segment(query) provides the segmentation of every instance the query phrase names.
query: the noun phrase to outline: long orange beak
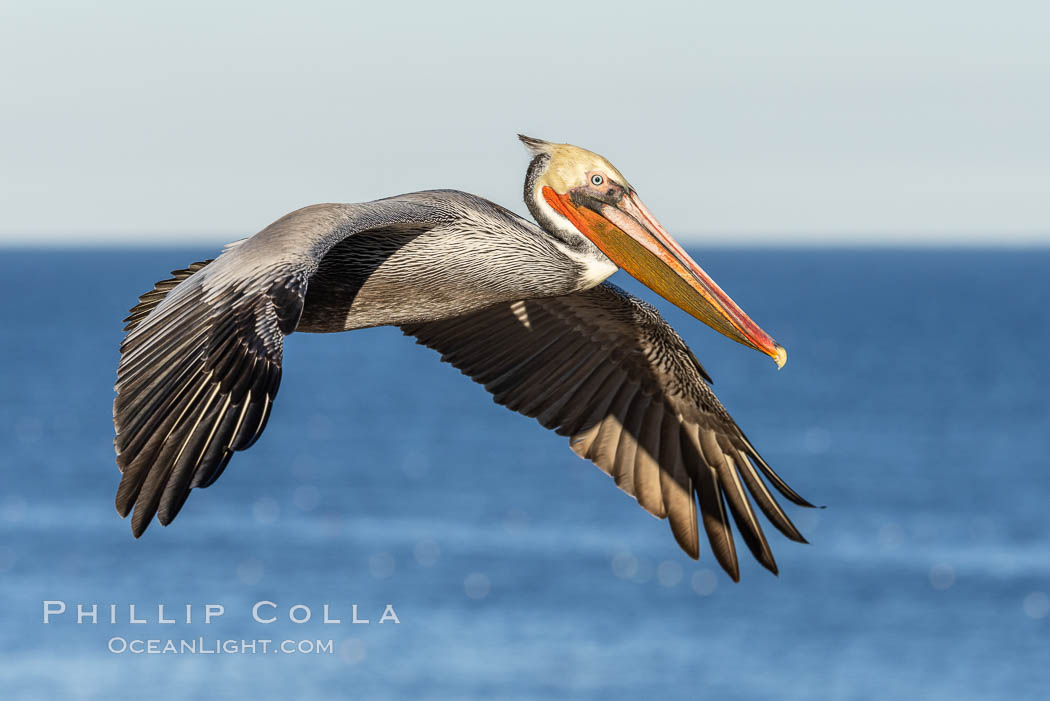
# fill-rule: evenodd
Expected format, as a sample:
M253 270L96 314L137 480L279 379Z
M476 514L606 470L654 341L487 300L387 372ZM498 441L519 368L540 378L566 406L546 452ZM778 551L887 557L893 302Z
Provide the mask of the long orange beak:
M617 265L664 298L731 339L769 355L781 368L786 362L786 351L746 315L743 311L679 245L651 214L633 190L627 190L617 202L610 202L576 191L560 194L546 186L541 190L545 200L568 219Z

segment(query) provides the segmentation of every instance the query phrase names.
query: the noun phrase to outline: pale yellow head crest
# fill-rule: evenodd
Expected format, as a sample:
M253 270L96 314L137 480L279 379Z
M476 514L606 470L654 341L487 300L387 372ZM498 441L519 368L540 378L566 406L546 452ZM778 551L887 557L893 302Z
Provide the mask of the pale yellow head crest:
M632 189L624 176L606 159L600 155L585 149L569 144L557 144L519 134L519 138L533 155L547 154L550 158L547 167L539 179L538 185L546 185L559 194L564 194L570 189L587 183L591 175L596 172L618 183L628 190Z

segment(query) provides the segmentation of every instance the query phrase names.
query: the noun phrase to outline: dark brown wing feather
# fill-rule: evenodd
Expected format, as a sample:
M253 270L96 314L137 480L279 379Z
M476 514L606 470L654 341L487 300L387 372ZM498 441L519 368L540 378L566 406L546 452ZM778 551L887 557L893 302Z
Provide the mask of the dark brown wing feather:
M173 273L173 279L157 283L154 290L142 296L128 318L114 402L115 446L122 477L115 502L123 517L133 510L132 533L140 536L155 515L165 525L177 515L192 488L209 486L224 469L234 451L250 448L265 426L280 380L283 335L292 331L302 308L305 285L303 274L273 275L261 280L225 285L199 274L209 263L203 262Z
M452 319L401 327L404 332L440 352L445 360L490 390L496 402L539 420L542 425L570 438L570 447L579 455L594 462L654 516L668 519L676 541L693 558L699 557L697 499L706 535L720 564L736 581L740 573L729 518L730 513L757 560L774 573L778 570L750 500L791 540L806 542L765 486L759 471L788 499L803 506L812 506L789 488L764 462L712 392L706 372L683 341L652 307L607 283L585 292L559 297L518 301Z
M122 476L116 498L116 508L123 517L133 510L132 531L140 536L155 515L165 525L175 518L193 488L209 486L219 477L234 452L250 447L264 430L280 381L284 336L294 332L303 312L307 283L328 251L349 236L397 224L432 225L447 218L437 206L457 193L420 193L370 203L313 205L286 215L252 237L231 245L216 260L193 263L142 296L126 321L114 403L115 447Z

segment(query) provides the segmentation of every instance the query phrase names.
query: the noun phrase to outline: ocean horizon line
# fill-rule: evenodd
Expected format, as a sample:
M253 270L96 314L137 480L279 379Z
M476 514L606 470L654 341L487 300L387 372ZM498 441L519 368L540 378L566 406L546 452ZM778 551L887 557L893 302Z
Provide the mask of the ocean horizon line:
M816 249L843 250L983 250L1050 249L1050 233L1032 236L1008 235L999 238L983 237L952 238L926 237L919 235L910 238L903 234L894 234L882 239L867 235L854 238L791 237L733 236L680 235L679 240L686 246L692 248L794 250ZM188 235L180 237L164 236L153 239L150 234L143 234L137 239L108 238L88 239L65 237L42 237L28 236L6 239L0 233L0 250L170 250L213 246L218 248L251 235L209 236Z

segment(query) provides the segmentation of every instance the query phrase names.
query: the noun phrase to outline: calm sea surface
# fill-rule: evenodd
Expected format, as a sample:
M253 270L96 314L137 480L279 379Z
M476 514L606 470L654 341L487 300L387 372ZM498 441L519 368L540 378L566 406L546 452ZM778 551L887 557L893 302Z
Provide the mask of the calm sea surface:
M113 460L111 406L122 318L137 296L172 269L215 254L214 249L133 251L0 250L0 684L3 699L144 697L150 699L334 698L853 699L1036 699L1050 695L1050 251L713 251L696 257L751 316L790 350L785 370L660 303L704 363L723 402L781 476L824 510L788 509L812 544L796 545L767 528L782 574L774 578L743 554L740 585L717 571L707 550L696 564L678 550L665 523L649 517L603 473L572 455L564 439L493 403L485 391L392 328L287 340L283 384L267 431L253 449L237 455L215 486L194 492L172 527L154 526L137 542L112 506L119 475ZM115 639L332 641L333 654L113 654L107 648ZM255 601L274 601L277 623L255 623L250 608ZM99 624L75 624L75 604L100 604ZM65 601L70 611L43 625L43 600ZM310 606L310 622L289 623L289 608ZM224 605L225 614L203 626L205 604ZM378 623L388 603L401 622ZM158 602L178 624L158 623ZM148 624L128 623L129 603ZM323 624L323 604L341 624ZM117 604L118 624L109 624L109 604Z

